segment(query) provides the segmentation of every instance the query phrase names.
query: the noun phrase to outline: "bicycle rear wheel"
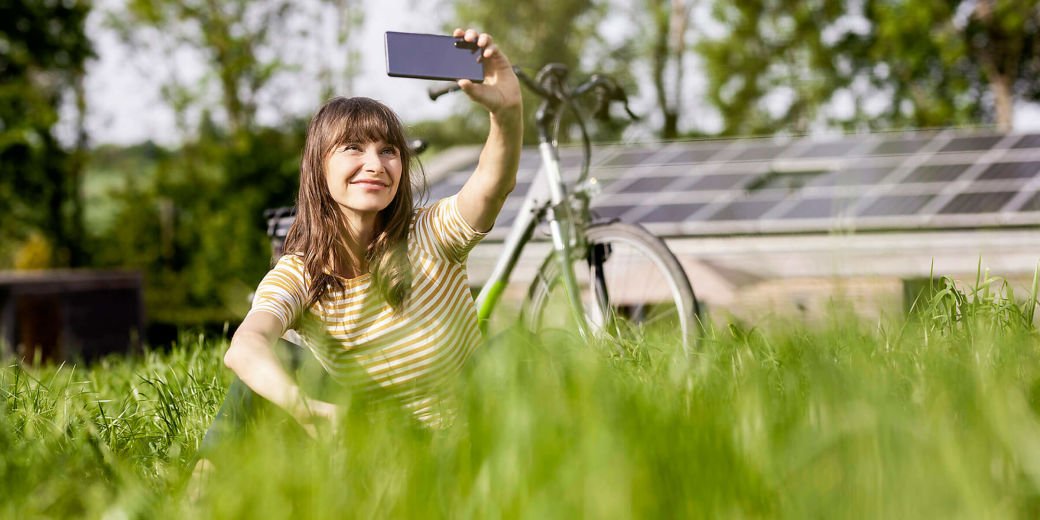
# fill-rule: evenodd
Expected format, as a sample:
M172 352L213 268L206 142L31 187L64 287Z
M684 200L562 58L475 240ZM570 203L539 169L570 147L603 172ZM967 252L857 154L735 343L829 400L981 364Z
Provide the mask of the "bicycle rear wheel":
M615 344L620 354L644 360L662 355L661 350L680 344L684 355L689 356L695 350L698 333L698 308L692 287L679 262L661 239L639 226L617 222L587 227L585 231L588 246L582 256L572 263L581 294L586 319L595 334L608 339ZM560 262L551 253L542 264L529 290L523 310L525 323L534 331L558 328L576 331L560 271Z

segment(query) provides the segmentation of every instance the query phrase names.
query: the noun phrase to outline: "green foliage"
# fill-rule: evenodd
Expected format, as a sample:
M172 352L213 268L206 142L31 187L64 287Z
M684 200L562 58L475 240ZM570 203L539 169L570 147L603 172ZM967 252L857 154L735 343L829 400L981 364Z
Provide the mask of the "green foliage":
M1001 128L1010 129L1010 107L1013 99L1036 99L1039 57L1035 43L1040 32L1040 10L1036 1L981 0L977 2L936 2L924 0L812 1L776 0L738 0L713 3L713 17L726 31L722 37L701 41L697 47L705 62L709 81L708 100L722 112L725 134L770 134L778 131L807 132L814 124L825 123L851 128L924 127L997 123ZM824 109L840 98L852 104L852 112L828 115Z
M110 13L107 22L132 47L151 48L158 52L171 52L179 47L196 49L208 62L209 67L207 80L216 80L221 95L219 109L233 135L254 129L260 94L278 74L290 70L291 65L282 60L277 50L294 3L287 0L276 1L236 0L217 3L197 0L134 0L128 2L124 10ZM191 108L208 108L204 83L188 85L176 70L172 61L168 64L154 63L155 68L168 67L167 75L171 79L163 86L165 97L170 99L184 126L185 111Z
M610 348L591 347L566 334L537 338L509 329L493 338L470 362L458 385L458 413L451 428L432 432L416 427L398 411L349 405L336 434L308 440L284 416L268 415L218 452L215 473L201 482L204 496L194 502L183 492L194 452L219 403L229 375L219 362L226 344L183 336L172 352L129 359L110 358L93 367L3 368L0 372L0 516L253 517L336 518L344 516L433 517L876 517L1033 517L1040 512L1040 350L1040 338L1031 320L992 320L1016 307L1025 315L1035 306L1035 293L1024 303L979 288L963 301L952 289L921 305L942 311L922 320L868 325L840 313L813 329L787 321L753 328L706 328L703 349L691 360L677 355L649 363L614 356Z
M893 91L892 102L881 117L896 126L925 127L978 124L986 117L981 96L986 92L985 76L969 55L965 39L952 22L957 10L956 4L936 2L876 2L869 4L869 15L877 27L864 56L864 65L873 67L871 77L874 87Z
M850 63L841 63L862 51L863 41L854 33L848 32L832 43L825 41L824 30L836 24L838 19L846 14L848 3L842 0L797 1L791 0L738 0L731 2L714 2L713 20L723 26L726 35L717 39L705 39L697 44L697 49L704 61L708 83L708 101L721 112L724 122L723 135L768 134L783 130L804 133L818 116L820 109L836 91L849 85L855 75ZM764 100L769 93L779 93L787 104L777 113L772 113Z
M89 369L64 366L29 372L10 364L0 370L0 440L5 447L0 470L0 515L6 518L96 516L110 506L113 496L141 507L154 507L159 502L156 493L176 482L178 467L188 463L198 446L200 433L207 427L219 404L220 394L230 380L211 350L203 348L202 342L184 337L171 353L148 352L143 358L107 358Z
M93 55L92 47L85 34L85 20L90 9L88 1L42 2L30 0L16 0L4 4L0 19L0 207L5 212L0 222L0 268L9 267L14 246L34 232L41 232L58 252L52 263L63 265L81 263L78 211L79 171L75 158L57 140L53 132L62 98L81 86L85 61Z
M980 258L979 268L973 288L965 289L952 278L947 276L930 281L929 292L931 296L925 300L917 314L925 318L927 324L926 331L947 336L955 336L972 344L978 336L992 336L996 331L1011 330L1028 330L1034 326L1040 288L1040 269L1035 271L1031 290L1021 302L1016 296L1012 285L1002 278L990 276L988 270L982 271Z
M454 146L469 144L474 145L483 143L487 137L487 128L475 119L466 114L453 114L441 120L423 120L407 126L407 135L412 138L420 138L428 142L428 150L423 156L435 156L438 152Z
M601 14L596 12L592 0L579 0L557 1L541 0L508 4L459 0L455 3L456 19L463 29L471 27L493 35L515 65L536 70L546 63L553 62L562 63L573 68L578 65L583 51ZM449 32L458 26L444 27Z
M281 53L292 13L309 18L320 12L324 2L303 4L246 0L223 3L157 0L136 0L127 4L125 12L109 13L108 22L131 47L151 48L155 52L177 48L193 48L207 60L206 77L197 84L186 84L171 61L163 90L187 139L177 150L162 150L155 154L154 174L139 182L135 178L141 172L127 171L124 185L114 191L113 226L96 235L93 242L99 266L138 268L146 272L146 300L152 320L185 324L238 319L247 309L247 295L270 265L270 248L262 213L265 208L292 205L297 187L299 155L303 145L306 122L284 113L278 126L261 126L256 120L260 100L277 78L295 68ZM219 104L208 98L206 84L213 80L219 87ZM325 70L326 94L334 80ZM352 16L345 29L353 28L359 18ZM202 113L197 123L190 120L192 113ZM338 35L343 44L347 33Z
M109 191L114 209L113 226L95 231L91 241L96 266L142 269L146 276L146 300L152 320L185 324L239 319L246 312L247 295L270 266L270 247L262 214L265 208L293 205L298 177L299 156L306 128L301 120L277 129L260 128L237 139L213 129L175 151L150 146L154 175L142 176L133 152L122 161L109 159L116 168L127 168L123 185Z
M598 25L603 19L608 5L590 0L541 0L509 3L457 0L454 4L456 25L446 26L444 31L451 32L455 27L472 28L491 34L513 63L533 78L540 68L548 63L562 63L569 68L571 81L576 84L594 72L612 74L631 87L630 63L626 59L629 48L608 49L598 34ZM541 101L538 97L524 88L525 143L537 143L537 135L532 116ZM472 107L467 117L479 122L480 128L486 128L486 112L478 107ZM599 138L616 138L620 129L607 125L596 129ZM561 140L568 141L571 136L567 131L561 131ZM567 129L568 114L563 123ZM467 127L476 126L471 122Z

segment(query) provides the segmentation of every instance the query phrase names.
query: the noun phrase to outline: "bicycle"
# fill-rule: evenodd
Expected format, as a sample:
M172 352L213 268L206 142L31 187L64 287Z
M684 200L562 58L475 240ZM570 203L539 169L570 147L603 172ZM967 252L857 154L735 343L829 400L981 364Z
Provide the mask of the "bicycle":
M476 298L479 321L485 330L520 255L541 223L549 228L554 251L541 263L521 311L524 320L534 331L549 325L556 307L567 307L571 319L583 337L610 335L619 348L625 346L626 338L649 326L678 325L685 353L691 354L697 340L698 308L691 285L680 264L664 242L639 225L598 218L590 207L597 183L589 177L591 147L584 121L575 101L585 95L594 95L597 107L594 112L604 116L611 101L621 102L629 116L636 118L629 109L624 91L608 76L597 74L574 88L567 88L568 68L561 64L548 64L532 79L516 66L513 70L523 84L543 100L535 115L542 163L541 174L529 189L503 245L503 251L489 279ZM564 108L570 110L581 132L583 148L583 164L573 190L568 190L562 178L557 139ZM431 99L458 89L456 85L429 91ZM638 286L622 281L634 275L641 276ZM650 297L652 292L660 293L662 283L667 291L667 297ZM565 305L553 304L560 298Z
M596 74L575 88L566 88L567 67L560 64L548 64L532 79L515 66L514 70L521 82L543 100L536 113L542 172L531 185L503 243L503 252L476 298L480 328L485 332L523 250L541 224L548 227L553 251L543 260L526 295L520 314L525 324L535 332L549 328L574 326L584 339L607 338L622 356L632 355L631 348L649 330L678 330L684 354L690 356L696 347L700 310L685 271L663 240L638 225L598 217L590 207L597 183L588 176L591 159L591 143L575 100L591 93L596 96L597 114L604 114L611 101L622 102L627 113L634 118L622 89L608 76ZM582 133L583 164L574 189L569 191L562 178L557 139L564 108L570 109ZM292 207L266 211L274 255L281 255L280 244L292 223ZM457 85L429 90L431 100L460 89ZM636 274L640 277L636 285L627 280Z

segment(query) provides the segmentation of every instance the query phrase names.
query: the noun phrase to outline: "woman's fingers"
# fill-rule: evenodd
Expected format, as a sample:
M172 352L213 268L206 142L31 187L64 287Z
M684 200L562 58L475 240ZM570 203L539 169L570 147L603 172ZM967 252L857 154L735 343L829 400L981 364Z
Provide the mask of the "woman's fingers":
M493 39L489 33L479 33L473 29L464 30L460 28L456 28L453 32L453 37L461 37L466 41L473 42L475 41L479 47L486 49L493 44ZM490 55L485 52L483 57L490 57Z
M457 84L469 97L494 113L501 108L510 107L514 105L519 106L520 102L519 84L513 74L508 59L488 33L481 33L473 29L456 28L453 32L453 36L469 42L475 42L481 51L477 59L484 62L485 81L481 83L475 83L466 79L458 80Z

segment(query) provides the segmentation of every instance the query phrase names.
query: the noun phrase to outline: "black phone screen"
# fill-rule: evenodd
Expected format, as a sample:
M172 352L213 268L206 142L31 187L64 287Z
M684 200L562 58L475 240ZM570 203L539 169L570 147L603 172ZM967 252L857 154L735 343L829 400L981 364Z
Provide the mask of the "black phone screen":
M444 80L469 79L475 82L483 82L483 63L477 61L481 50L474 45L451 36L427 34L394 32L387 31L385 35L385 43L387 75L397 77L407 77ZM461 45L455 44L462 41Z

